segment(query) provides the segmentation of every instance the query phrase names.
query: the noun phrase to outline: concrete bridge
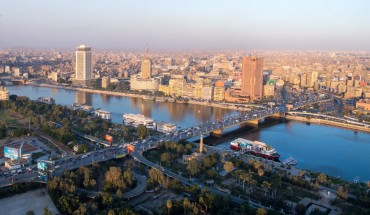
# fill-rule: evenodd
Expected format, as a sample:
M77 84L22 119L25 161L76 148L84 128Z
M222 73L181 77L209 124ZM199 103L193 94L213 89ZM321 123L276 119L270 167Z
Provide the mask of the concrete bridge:
M82 133L72 129L70 130L76 135L83 138L91 141L104 146L107 147L111 146L111 143L107 141L103 140L100 139L93 136Z

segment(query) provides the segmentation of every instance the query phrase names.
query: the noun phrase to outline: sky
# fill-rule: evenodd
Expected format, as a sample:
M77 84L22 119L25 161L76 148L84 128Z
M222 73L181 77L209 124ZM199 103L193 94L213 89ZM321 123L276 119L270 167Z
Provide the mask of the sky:
M12 46L22 46L34 48L58 48L73 49L79 45L84 44L99 49L140 50L145 48L147 43L150 49L159 50L365 50L370 51L370 0L364 0L188 0L81 0L0 0L0 49Z

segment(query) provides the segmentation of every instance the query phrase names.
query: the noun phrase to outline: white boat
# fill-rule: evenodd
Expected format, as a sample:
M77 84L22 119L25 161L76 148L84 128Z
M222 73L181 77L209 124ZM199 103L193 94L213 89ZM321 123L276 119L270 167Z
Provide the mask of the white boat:
M157 131L163 132L164 133L168 133L176 131L177 127L176 124L170 123L157 123Z
M105 120L111 120L111 112L106 111L99 109L98 108L95 112L95 116L99 117Z
M156 128L156 124L153 119L152 119L141 114L123 114L123 121L125 125L132 125L136 127L139 125L143 125L147 127L147 128L154 129Z
M48 104L55 104L55 100L53 98L45 97L39 97L36 101L41 103Z

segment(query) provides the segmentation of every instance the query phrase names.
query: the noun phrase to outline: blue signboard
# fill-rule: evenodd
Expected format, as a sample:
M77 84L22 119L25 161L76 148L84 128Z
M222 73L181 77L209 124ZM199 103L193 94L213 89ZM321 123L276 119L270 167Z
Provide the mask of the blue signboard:
M39 176L41 180L47 181L47 163L40 161L38 161L37 166Z
M19 159L19 150L16 148L9 147L5 146L4 149L4 157L9 158L13 160L15 160Z
M46 171L47 167L46 163L44 162L39 161L37 164L37 167L39 171Z

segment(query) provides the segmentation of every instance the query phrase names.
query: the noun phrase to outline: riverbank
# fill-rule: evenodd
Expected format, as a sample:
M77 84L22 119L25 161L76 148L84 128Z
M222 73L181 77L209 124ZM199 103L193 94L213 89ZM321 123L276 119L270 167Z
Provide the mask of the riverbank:
M286 115L285 118L285 119L298 121L304 122L321 124L325 125L329 125L343 128L350 129L358 131L362 131L365 132L370 133L370 128L354 125L343 123L332 121L320 119L303 117L295 116L290 116Z
M128 97L144 99L145 96L146 98L146 95L141 95L130 93L119 92L115 92L103 90L98 90L83 88L65 86L55 85L43 84L29 83L24 84L27 85L40 87L44 87L61 89L78 91L92 93L99 94L103 94L115 96ZM249 111L250 109L246 107L241 107L235 106L228 104L227 105L223 104L215 104L206 102L194 101L190 100L187 102L180 102L185 104L187 104L185 103L192 104L206 106L225 109L241 111Z

